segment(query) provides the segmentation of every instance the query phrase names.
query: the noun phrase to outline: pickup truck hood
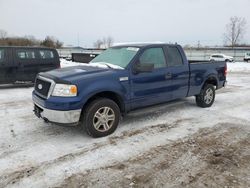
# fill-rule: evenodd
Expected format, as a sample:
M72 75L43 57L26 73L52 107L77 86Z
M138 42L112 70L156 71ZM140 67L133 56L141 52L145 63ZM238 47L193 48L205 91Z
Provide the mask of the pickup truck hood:
M73 82L79 80L79 79L88 76L92 76L90 75L96 76L104 72L106 72L110 70L110 68L105 68L94 66L72 66L74 67L69 67L58 69L53 70L48 72L42 73L40 73L40 75L45 77L50 78L56 81L57 82L64 81Z

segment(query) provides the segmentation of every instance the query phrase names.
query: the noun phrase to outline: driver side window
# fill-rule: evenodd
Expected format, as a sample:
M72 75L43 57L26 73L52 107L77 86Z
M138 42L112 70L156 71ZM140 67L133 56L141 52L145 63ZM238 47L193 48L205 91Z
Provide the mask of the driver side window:
M166 63L164 53L162 48L148 48L150 49L146 49L141 56L139 60L140 60L140 64L154 64L154 68L156 69L159 68L166 67Z

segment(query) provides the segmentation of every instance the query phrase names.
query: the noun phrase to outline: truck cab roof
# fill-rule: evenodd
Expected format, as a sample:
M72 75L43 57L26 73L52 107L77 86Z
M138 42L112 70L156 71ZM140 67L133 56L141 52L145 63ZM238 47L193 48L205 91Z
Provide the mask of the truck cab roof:
M158 42L156 43L129 43L119 44L112 47L112 48L121 47L135 47L139 48L150 47L166 46L164 45L171 46L176 46L179 44L171 44Z

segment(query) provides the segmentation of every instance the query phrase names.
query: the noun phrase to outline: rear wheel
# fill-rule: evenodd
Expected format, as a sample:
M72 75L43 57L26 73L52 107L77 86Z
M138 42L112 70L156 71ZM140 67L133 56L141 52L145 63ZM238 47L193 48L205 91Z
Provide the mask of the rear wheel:
M213 102L214 104L215 94L215 90L214 85L210 84L207 84L201 91L199 95L196 96L196 102L197 106L203 107L204 108L212 106Z
M109 99L105 98L101 98L93 101L87 106L82 115L83 117L81 122L87 133L91 136L96 138L99 137L103 137L112 134L116 129L119 123L120 117L120 110L117 104L113 101Z

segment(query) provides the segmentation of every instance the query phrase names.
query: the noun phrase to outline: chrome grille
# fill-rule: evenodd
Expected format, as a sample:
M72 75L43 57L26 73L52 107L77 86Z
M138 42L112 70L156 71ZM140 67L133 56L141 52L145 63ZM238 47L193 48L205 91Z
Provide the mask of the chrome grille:
M36 79L35 86L35 93L41 97L44 98L48 98L50 95L52 91L54 85L54 81L49 79L38 76Z

